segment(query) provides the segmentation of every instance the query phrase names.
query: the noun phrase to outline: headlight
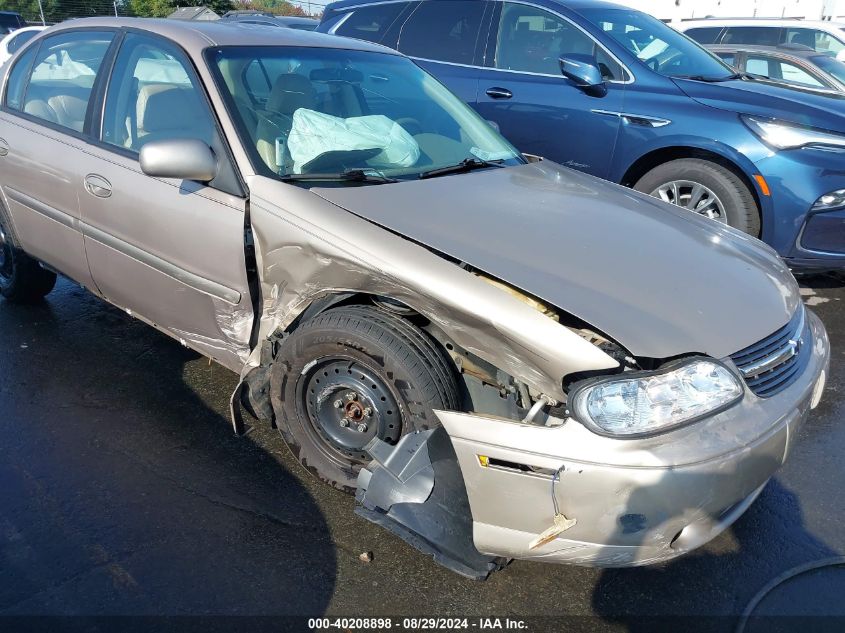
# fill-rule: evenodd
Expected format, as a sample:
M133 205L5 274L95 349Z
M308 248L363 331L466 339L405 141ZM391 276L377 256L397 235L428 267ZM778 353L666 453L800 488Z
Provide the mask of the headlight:
M837 210L845 207L845 190L836 190L820 197L814 204L811 210L814 211L826 211Z
M577 419L599 434L626 437L642 436L666 431L729 407L743 396L743 388L735 374L718 362L706 359L697 359L674 363L656 372L633 372L586 383L575 389L570 398L570 410Z
M742 115L742 119L751 130L762 140L769 145L779 149L813 148L831 151L845 151L845 135L818 129L784 121Z

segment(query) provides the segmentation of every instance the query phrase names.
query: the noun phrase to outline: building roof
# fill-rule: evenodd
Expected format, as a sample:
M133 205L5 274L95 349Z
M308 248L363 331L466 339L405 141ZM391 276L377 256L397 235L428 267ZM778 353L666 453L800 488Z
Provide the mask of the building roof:
M207 19L219 19L219 15L207 7L203 6L198 6L194 7L182 7L178 8L169 15L168 14L168 19L190 20L196 20L202 18Z

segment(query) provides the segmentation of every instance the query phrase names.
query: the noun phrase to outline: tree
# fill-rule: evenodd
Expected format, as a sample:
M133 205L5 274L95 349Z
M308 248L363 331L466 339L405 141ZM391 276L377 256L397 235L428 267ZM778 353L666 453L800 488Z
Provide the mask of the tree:
M129 0L129 8L132 15L142 17L165 17L173 12L174 8L172 4L171 0Z
M301 7L293 4L285 0L235 0L235 8L242 10L252 10L286 16L297 16L304 17L308 15Z

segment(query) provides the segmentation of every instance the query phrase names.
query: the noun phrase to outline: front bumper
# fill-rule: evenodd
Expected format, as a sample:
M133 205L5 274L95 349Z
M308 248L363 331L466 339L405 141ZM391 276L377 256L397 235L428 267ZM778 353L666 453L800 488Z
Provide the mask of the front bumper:
M821 196L845 187L845 158L841 154L812 150L791 150L772 153L755 163L755 167L765 178L772 190L764 213L763 240L777 250L793 269L802 271L823 270L834 270L845 268L845 212L839 211L812 212L811 207Z
M437 412L457 454L469 499L475 547L484 554L549 562L615 567L641 565L668 560L708 542L741 516L786 458L799 428L807 417L814 396L827 374L830 350L827 335L819 319L808 311L808 335L812 345L811 357L801 376L787 389L770 398L761 399L748 392L740 403L728 410L689 426L654 438L623 440L597 436L572 419L556 428L523 425L513 421L454 412ZM532 550L528 545L553 524L555 495L560 512L578 523L549 542ZM559 480L552 486L554 472L559 472Z

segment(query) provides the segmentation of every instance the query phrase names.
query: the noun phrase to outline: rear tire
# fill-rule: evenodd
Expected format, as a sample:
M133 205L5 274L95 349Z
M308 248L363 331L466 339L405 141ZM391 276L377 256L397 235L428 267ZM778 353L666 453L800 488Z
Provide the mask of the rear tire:
M375 437L394 445L405 434L439 426L434 409L453 410L459 408L460 400L454 368L445 353L432 338L404 318L370 306L348 306L329 310L304 323L285 340L271 371L271 399L281 435L297 459L316 477L345 492L354 493L358 472L371 459L363 447Z
M688 158L675 160L660 165L647 172L633 187L638 191L649 194L681 207L723 222L734 228L756 237L760 234L760 215L754 195L741 177L726 167L708 160ZM706 192L695 209L688 206L691 201L691 194L697 184ZM713 211L718 210L725 217L713 217ZM672 184L680 185L680 189L674 188L674 194Z
M17 303L33 303L41 300L54 288L56 281L56 274L41 267L40 264L14 245L6 228L0 222L0 294L9 301Z

